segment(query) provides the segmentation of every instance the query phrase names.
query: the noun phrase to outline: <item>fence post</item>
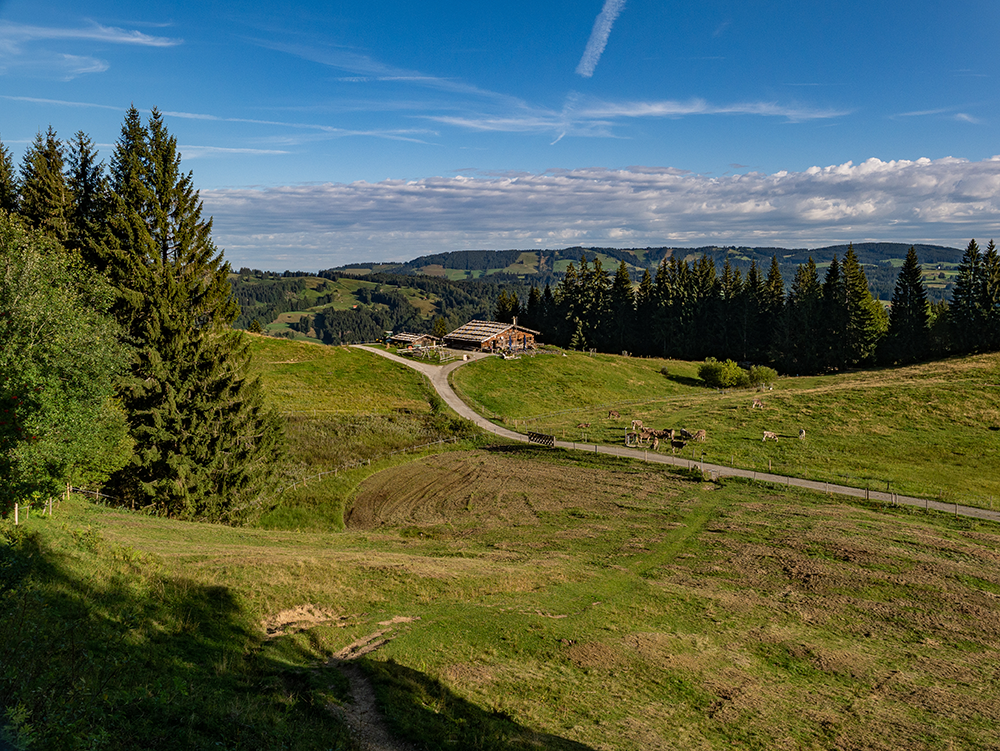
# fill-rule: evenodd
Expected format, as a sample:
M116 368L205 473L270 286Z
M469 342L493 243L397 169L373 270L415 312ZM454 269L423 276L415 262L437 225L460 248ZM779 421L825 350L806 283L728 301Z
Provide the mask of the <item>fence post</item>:
M15 502L14 507L14 522L15 526L19 525L19 504Z

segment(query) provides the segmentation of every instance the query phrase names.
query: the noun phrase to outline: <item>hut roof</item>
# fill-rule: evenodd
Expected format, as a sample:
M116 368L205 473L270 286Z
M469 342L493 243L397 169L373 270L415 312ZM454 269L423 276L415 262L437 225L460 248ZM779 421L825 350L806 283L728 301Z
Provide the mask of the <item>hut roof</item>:
M432 341L438 341L438 338L429 334L418 334L402 332L402 333L393 334L390 338L390 341L395 341L407 343L414 343L418 341L428 339Z
M516 324L491 321L473 320L446 335L445 339L465 342L480 343L509 331L519 331L536 335L540 333Z

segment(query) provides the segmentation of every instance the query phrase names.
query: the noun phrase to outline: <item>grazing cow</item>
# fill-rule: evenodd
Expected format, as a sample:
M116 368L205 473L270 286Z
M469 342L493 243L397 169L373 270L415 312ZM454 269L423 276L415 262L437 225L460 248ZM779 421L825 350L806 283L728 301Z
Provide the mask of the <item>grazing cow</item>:
M683 449L686 445L686 441L678 440L672 440L671 445L672 449Z
M675 436L674 435L674 429L663 429L661 430L656 430L652 431L655 436L659 438L673 440Z
M631 423L632 430L642 429L644 426L642 421L637 419L633 419Z
M757 408L764 409L764 403L760 400L755 398L752 402L752 406L751 409Z
M581 423L577 425L577 428L581 429L585 429L590 427L591 423Z
M610 410L608 414L608 419L618 419L620 416L619 412L614 410Z
M691 440L694 436L683 427L680 431L681 437L686 440Z
M704 442L707 436L706 432L703 428L693 433L692 440L700 442Z
M763 435L762 442L766 442L769 439L773 439L776 443L778 439L776 433L769 431L763 431Z
M659 445L659 437L654 434L652 440L652 447L654 451L658 451Z
M647 429L643 429L639 434L639 444L648 443L650 439L655 437L654 431Z
M638 433L626 431L625 436L625 444L627 448L638 444L639 437Z
M806 432L805 429L800 429L799 432L799 438L800 440L804 440L806 436Z

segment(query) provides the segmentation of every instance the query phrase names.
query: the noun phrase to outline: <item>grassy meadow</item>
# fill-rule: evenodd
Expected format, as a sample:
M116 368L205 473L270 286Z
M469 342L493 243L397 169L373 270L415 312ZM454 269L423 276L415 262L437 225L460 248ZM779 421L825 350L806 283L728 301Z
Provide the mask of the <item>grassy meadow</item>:
M348 469L357 463L374 461L436 441L475 436L472 426L451 416L424 377L404 365L348 347L333 347L251 335L255 361L271 404L284 416L289 456L283 460L283 491L258 522L272 529L343 528L343 510L357 482L369 469ZM316 476L338 470L336 475Z
M476 408L509 426L552 434L570 440L622 445L625 429L635 417L656 428L706 429L707 442L686 447L709 462L781 473L793 476L885 490L988 508L1000 509L1000 450L1000 356L988 355L942 361L903 368L871 370L814 377L780 378L767 393L736 389L725 393L704 387L697 377L697 363L567 352L567 357L544 355L512 361L489 359L456 371L452 378L458 391ZM764 430L776 432L779 442L761 442ZM751 409L754 397L764 402L764 409ZM608 419L609 409L620 411L621 419ZM798 440L799 430L806 430L806 440Z
M255 337L253 345L270 400L286 417L290 442L287 472L296 478L361 459L364 464L283 493L255 527L236 528L151 517L70 499L16 527L0 521L0 734L22 749L358 749L340 716L353 700L339 660L350 655L373 683L380 708L394 734L423 749L530 749L624 751L655 749L999 749L1000 697L1000 528L996 524L730 479L712 483L694 474L603 456L468 438L446 447L412 450L431 437L464 435L416 372L363 351ZM694 385L695 364L571 354L513 361L484 360L455 371L462 390L505 419L564 420L568 428L617 402L623 418L677 415L686 403L688 428L708 427L710 447L730 419L735 434L760 428L749 420L793 418L846 404L837 417L866 435L894 402L879 402L881 378L916 405L918 384L938 410L967 415L968 427L992 420L986 401L994 362L982 357L898 371L779 381L763 412L749 410L749 393L722 395ZM900 427L887 436L914 442Z
M355 661L371 678L391 729L423 748L562 749L998 748L994 729L999 721L1000 529L981 522L852 504L814 494L735 481L713 484L653 467L581 454L500 445L421 457L373 472L358 485L343 532L292 532L184 523L69 502L15 530L5 525L4 574L16 569L30 588L4 592L7 617L0 617L5 690L13 673L30 687L7 718L46 748L354 748L336 713L351 700L334 658L352 645L382 645Z

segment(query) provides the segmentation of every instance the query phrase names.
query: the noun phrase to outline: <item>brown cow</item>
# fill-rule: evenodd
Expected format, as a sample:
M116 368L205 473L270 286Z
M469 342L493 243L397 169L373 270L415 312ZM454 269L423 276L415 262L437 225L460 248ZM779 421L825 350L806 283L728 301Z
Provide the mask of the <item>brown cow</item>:
M692 440L700 442L704 442L706 440L707 434L704 429L700 429L695 432L692 437Z
M777 442L778 440L776 433L769 431L763 431L763 435L762 442L766 442L769 438Z
M584 429L589 428L591 424L592 423L581 423L577 425L577 428Z
M616 419L620 418L620 416L619 412L614 410L610 410L608 414L608 419Z

